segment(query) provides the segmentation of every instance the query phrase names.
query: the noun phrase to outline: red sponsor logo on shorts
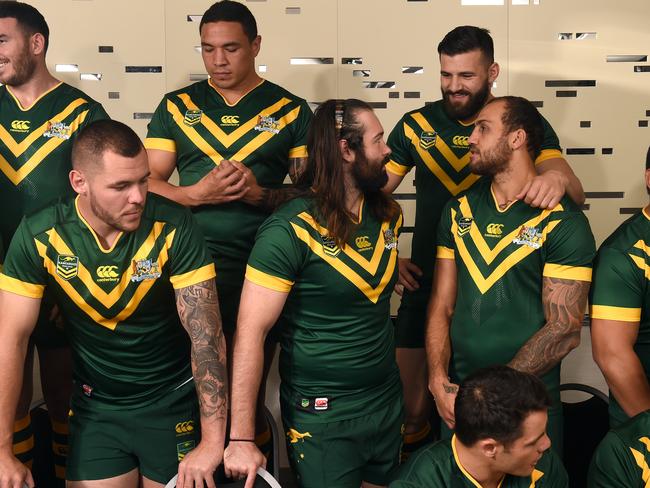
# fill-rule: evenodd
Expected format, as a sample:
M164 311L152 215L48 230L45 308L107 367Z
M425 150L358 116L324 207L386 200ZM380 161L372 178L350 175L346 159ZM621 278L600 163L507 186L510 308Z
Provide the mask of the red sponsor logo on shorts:
M91 397L93 389L92 387L86 384L83 384L82 387L83 394L88 397Z
M328 408L328 398L316 398L314 404L314 409L317 410L327 410Z

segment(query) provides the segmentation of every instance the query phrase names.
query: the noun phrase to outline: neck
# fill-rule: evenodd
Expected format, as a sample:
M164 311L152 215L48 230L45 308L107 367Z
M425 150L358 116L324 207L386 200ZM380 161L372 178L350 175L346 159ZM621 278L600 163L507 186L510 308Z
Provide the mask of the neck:
M357 186L352 175L347 173L344 181L346 198L345 201L346 209L350 214L355 217L358 222L358 218L360 211L360 206L362 199L362 193Z
M484 454L476 451L471 448L466 446L455 438L455 443L458 459L464 469L480 484L482 488L497 488L505 474L500 472L494 472L486 462L486 458Z
M20 85L7 87L21 104L22 108L28 108L40 97L49 90L53 88L59 81L51 75L45 66L38 66L33 75L28 81Z
M254 71L249 76L235 87L227 88L219 88L213 80L213 85L230 106L231 105L237 103L240 99L258 85L263 79Z
M533 179L536 175L534 164L526 152L525 156L514 152L506 169L492 178L492 187L499 207L502 208L515 201L517 196L528 182Z
M93 211L87 198L83 196L79 196L77 203L78 211L90 227L95 233L100 244L103 249L110 249L118 237L121 233L121 231L109 225L98 217Z

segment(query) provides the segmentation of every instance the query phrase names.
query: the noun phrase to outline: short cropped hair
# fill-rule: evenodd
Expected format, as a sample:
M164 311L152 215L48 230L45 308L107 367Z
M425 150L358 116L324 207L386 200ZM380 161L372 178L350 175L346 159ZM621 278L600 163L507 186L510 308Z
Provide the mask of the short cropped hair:
M551 405L551 400L542 381L532 374L521 372L504 365L499 365L482 369L469 376L461 383L455 402L455 433L460 442L470 447L480 440L491 438L507 446L522 435L522 424L530 413L547 410Z
M49 27L42 14L34 7L26 3L14 1L0 0L0 18L14 18L20 27L27 36L31 36L37 33L42 34L45 40L45 53L49 45Z
M230 0L223 0L215 3L206 10L200 22L199 32L206 23L223 21L228 22L236 22L240 23L245 34L251 42L257 37L258 33L256 20L251 11L244 4Z
M500 102L504 102L504 111L501 119L505 133L510 133L521 128L526 133L527 139L527 150L533 161L539 155L544 138L544 129L543 118L535 106L529 101L523 97L509 96L496 97L488 101L486 105L493 103Z
M650 148L649 146L646 156L646 170L650 169Z
M438 45L438 51L439 55L456 56L454 55L462 54L476 50L480 50L486 59L491 65L494 61L494 44L489 30L474 26L459 26L448 32Z
M73 169L86 169L95 168L103 162L103 156L105 152L110 151L124 157L137 157L144 149L143 143L135 132L127 125L119 121L108 119L104 119L93 122L80 131L73 145L71 158Z

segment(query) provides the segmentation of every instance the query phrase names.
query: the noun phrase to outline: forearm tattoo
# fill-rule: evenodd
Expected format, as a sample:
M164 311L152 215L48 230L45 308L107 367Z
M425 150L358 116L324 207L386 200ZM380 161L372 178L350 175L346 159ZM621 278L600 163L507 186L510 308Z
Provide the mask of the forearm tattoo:
M262 190L259 205L260 207L273 212L277 207L283 203L289 198L291 193L295 191L293 188L284 188L276 189L262 188ZM295 183L306 167L307 158L289 158L289 169L288 173L292 182Z
M546 320L546 324L524 344L510 363L512 368L538 375L542 375L550 370L562 360L571 350L579 345L580 339L580 329L585 309L590 282L553 278L543 278L543 303Z
M216 288L214 280L210 280L175 290L178 313L182 323L189 335L191 342L191 362L200 408L201 415L205 417L216 417L220 419L225 419L227 414L227 385L226 350Z

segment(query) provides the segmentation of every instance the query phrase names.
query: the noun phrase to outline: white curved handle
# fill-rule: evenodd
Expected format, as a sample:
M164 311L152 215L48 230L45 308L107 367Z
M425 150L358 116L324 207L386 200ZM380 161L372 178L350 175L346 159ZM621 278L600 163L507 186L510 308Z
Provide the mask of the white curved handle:
M272 488L282 488L275 478L267 471L263 467L258 467L257 474L263 478ZM175 488L178 476L177 473L165 486L164 488ZM24 488L28 488L26 484Z

